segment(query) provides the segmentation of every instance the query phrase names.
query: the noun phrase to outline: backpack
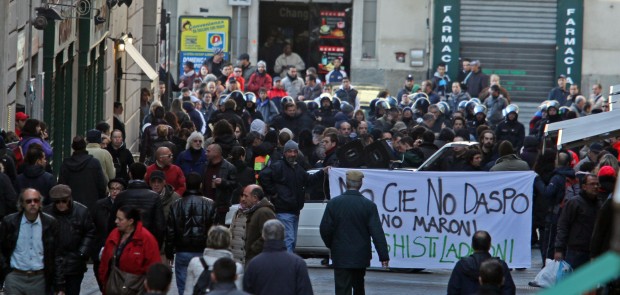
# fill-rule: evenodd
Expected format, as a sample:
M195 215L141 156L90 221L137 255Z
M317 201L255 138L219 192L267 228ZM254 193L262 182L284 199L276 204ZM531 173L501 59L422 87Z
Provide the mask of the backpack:
M569 177L565 177L565 190L564 197L560 206L562 209L567 201L576 197L579 196L580 192L580 187L579 180L577 177L573 178Z
M203 272L200 275L193 289L193 295L203 295L209 293L209 292L211 288L211 271L209 267L203 257L199 257L199 259L201 263L204 268Z
M28 139L6 145L12 150L14 156L16 168L20 166L24 163L25 159L25 152L28 152L23 150L23 146L24 146L32 139L34 139L32 137L28 138Z

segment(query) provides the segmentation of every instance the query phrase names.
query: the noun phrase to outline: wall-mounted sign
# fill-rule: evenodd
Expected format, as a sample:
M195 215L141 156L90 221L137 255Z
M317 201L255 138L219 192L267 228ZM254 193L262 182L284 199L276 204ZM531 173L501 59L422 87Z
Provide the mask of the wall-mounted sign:
M211 57L215 51L219 49L223 51L225 55L225 59L229 61L230 49L230 18L226 17L209 17L187 16L180 16L179 21L180 34L179 37L179 65L181 65L188 61L193 62L196 68L196 72L198 72L203 61ZM180 66L180 74L182 74L182 67Z
M563 74L567 77L567 83L580 85L581 81L581 69L583 38L583 0L567 0L558 2L557 22L556 76Z
M433 53L433 69L435 69L439 63L445 63L447 74L451 77L456 77L459 69L460 37L460 0L439 0L435 2L434 20Z

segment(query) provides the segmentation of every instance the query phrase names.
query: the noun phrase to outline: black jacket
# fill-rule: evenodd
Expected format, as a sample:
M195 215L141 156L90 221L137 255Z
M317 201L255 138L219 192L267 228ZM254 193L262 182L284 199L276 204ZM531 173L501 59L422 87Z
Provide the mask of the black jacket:
M299 214L305 203L305 193L306 187L314 185L318 181L322 180L324 175L323 169L313 174L309 174L299 165L291 166L284 158L275 162L262 170L259 175L259 180L266 194L271 197L271 200L275 208L276 213L286 213Z
M519 151L523 145L524 140L525 136L525 129L523 125L515 119L516 120L512 121L506 119L497 125L495 132L497 137L497 143L505 140L509 141L513 146L515 151Z
M101 165L99 161L85 151L75 151L71 157L65 159L61 165L58 183L67 185L71 188L73 200L79 202L89 208L94 208L96 201L106 197L106 179Z
M0 218L15 212L16 208L15 206L17 199L17 194L11 183L10 178L5 174L0 172Z
M585 252L590 252L590 243L598 211L601 206L601 202L598 198L590 199L581 191L579 197L575 197L567 201L560 215L558 222L555 244L556 251L564 251L568 249Z
M130 165L134 163L134 159L132 153L126 148L124 143L116 150L110 143L106 148L111 155L113 160L114 165L116 172L116 178L122 178L126 181L129 181L128 168Z
M241 117L233 110L227 110L223 112L219 112L215 115L210 118L208 123L210 124L214 124L223 119L227 121L233 126L233 131L235 127L239 127L243 138L246 133L246 129L245 127L246 125Z
M590 253L592 258L595 258L601 255L610 249L610 243L613 230L612 231L614 217L613 206L613 198L610 197L605 200L600 209L598 213L596 222L593 230L591 242L590 247Z
M185 252L202 252L206 244L208 231L213 223L215 212L214 202L203 196L199 191L187 190L182 198L174 202L171 207L167 221L167 230L165 251L167 259L173 259L174 253Z
M214 204L215 208L229 208L231 205L231 200L233 191L238 187L237 176L237 172L235 166L226 160L222 159L222 161L219 172L217 173L217 177L222 179L221 183L216 189L216 199L214 200ZM203 188L203 195L207 195L206 189L208 186L206 177L204 177L202 186ZM209 163L207 162L205 166L205 170L202 175L206 175L207 169L209 169Z
M320 224L320 234L327 247L330 248L334 268L360 268L364 269L370 265L370 261L372 257L371 246L371 237L380 261L389 261L389 255L388 248L384 232L379 217L378 211L376 205L371 201L365 198L359 191L351 190L347 190L341 195L329 201L327 205Z
M297 295L307 295L314 294L312 288L306 264L303 259L296 255L286 251L286 247L284 241L272 240L268 240L264 242L263 252L252 259L247 266L243 281L244 291L251 294L262 295L268 294Z
M42 225L42 234L44 253L43 252L44 271L46 283L46 289L55 291L64 290L65 281L63 271L63 260L61 255L61 249L59 246L59 225L55 218L45 213L40 213L40 217ZM3 281L7 274L11 272L10 260L17 243L23 213L19 212L4 217L0 225L0 255L0 264L1 268L0 275L0 280Z
M50 204L43 209L44 212L51 215L58 221L59 227L59 238L57 245L61 251L60 257L63 257L64 275L78 275L87 271L86 263L94 245L95 237L95 229L94 224L88 209L83 204L73 201L69 210L65 212L61 212L57 210L54 204Z
M33 188L40 192L43 197L46 204L49 204L49 191L52 187L56 185L56 178L50 173L45 171L45 167L38 165L26 165L23 173L18 175L16 183L17 191L20 192L26 188Z
M144 226L157 240L160 247L162 246L166 228L165 221L160 195L149 189L151 188L142 180L133 180L130 181L126 190L118 194L114 202L112 211L113 213L110 218L108 231L112 231L115 227L114 220L118 209L124 206L132 206L140 209L142 213L141 220Z
M487 259L500 259L494 258L487 252L475 252L471 255L460 259L455 266L449 280L447 294L475 294L479 291L480 285L478 281L480 264ZM516 294L516 288L508 267L504 261L500 260L503 267L504 279L504 283L501 289L501 294L510 295Z
M110 197L106 197L106 198L98 200L96 203L96 208L92 212L93 221L95 226L96 232L95 240L92 249L91 256L96 258L97 261L98 259L99 252L104 245L107 238L109 234L113 228L111 224L110 225L110 220L115 218L117 212L113 212L113 203Z
M300 120L300 116L290 117L283 112L273 117L271 126L277 130L281 130L284 128L288 128L293 132L294 136L298 136L301 127Z

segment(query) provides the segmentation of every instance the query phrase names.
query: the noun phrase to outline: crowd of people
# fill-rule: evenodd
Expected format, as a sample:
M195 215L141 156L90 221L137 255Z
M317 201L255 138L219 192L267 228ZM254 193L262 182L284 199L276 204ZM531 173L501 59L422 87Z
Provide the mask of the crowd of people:
M160 69L159 99L154 99L149 89L141 90L141 135L137 161L124 144L125 132L121 104L115 104L113 126L103 121L83 135L74 136L71 146L74 152L53 171L49 161L53 154L44 122L17 112L15 132L3 132L0 142L0 218L0 266L5 289L12 294L79 294L88 259L92 260L99 288L108 295L123 287L142 290L152 268L155 279L169 275L160 266L173 265L179 294L200 294L204 288L228 290L241 289L254 294L312 294L306 266L294 255L299 217L306 198L331 199L327 177L330 167L340 167L339 152L356 143L366 146L381 141L395 160L390 167L417 168L445 144L460 141L476 141L480 144L469 147L456 146L427 170L442 171L536 171L532 243L540 247L543 259L564 259L575 269L608 249L611 218L611 195L618 171L620 136L567 150L542 149L546 124L610 110L601 95L601 85L594 85L592 99L581 95L576 84L566 90L566 78L562 75L527 127L519 122L519 109L496 75L487 76L481 72L480 62L464 59L458 77L449 78L442 63L432 79L416 84L413 75L408 75L394 98L387 89L377 94L367 110L361 107L360 97L348 77L335 68L340 84L323 83L314 68L302 69L288 62L275 62L281 77L269 75L265 61L252 66L246 53L239 56L236 66L224 60L222 52L217 52L194 73L194 64L186 62L178 86L164 69ZM370 236L354 237L364 245L355 258L334 241L334 235L348 235L347 228L334 228L334 223L346 213L335 213L346 199L367 219L375 218L376 207L356 201L364 174L347 174L347 193L328 206L320 232L334 256L337 295L363 287L363 270L369 262ZM458 267L472 270L478 287L476 272L501 267L477 258ZM477 232L474 249L487 253L491 235ZM386 268L389 260L383 245L374 243ZM225 220L232 204L240 204L232 220ZM208 285L200 285L206 272L212 272ZM451 280L449 293L462 287ZM373 240L383 235L374 227ZM180 91L180 96L173 99L169 91ZM266 279L275 272L282 280ZM290 46L283 54L291 57Z

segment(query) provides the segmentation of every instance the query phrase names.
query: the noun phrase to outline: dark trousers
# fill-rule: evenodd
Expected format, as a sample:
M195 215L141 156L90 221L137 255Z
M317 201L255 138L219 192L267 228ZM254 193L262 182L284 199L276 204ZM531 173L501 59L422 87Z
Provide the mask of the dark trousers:
M100 261L97 256L97 259L93 259L93 272L98 285L100 291L103 291L103 284L100 280L99 273Z
M574 270L580 267L590 261L590 254L589 252L579 251L568 249L567 250L565 256L565 261L570 264L573 269Z
M338 295L365 295L364 282L364 278L366 270L365 268L357 269L352 269L334 268L335 286L335 294Z
M80 293L81 284L84 277L84 273L80 274L66 275L65 278L66 282L65 287L66 289L65 294L68 295L79 295Z

